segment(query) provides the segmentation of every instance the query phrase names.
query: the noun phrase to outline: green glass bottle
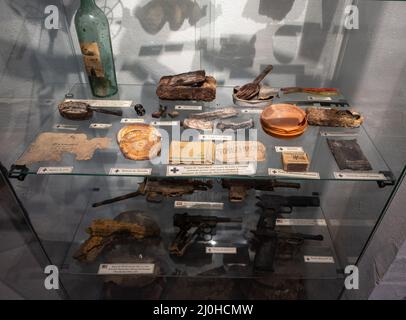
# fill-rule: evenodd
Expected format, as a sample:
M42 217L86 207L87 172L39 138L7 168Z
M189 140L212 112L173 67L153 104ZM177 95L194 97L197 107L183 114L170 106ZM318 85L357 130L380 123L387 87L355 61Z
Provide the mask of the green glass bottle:
M109 25L107 18L103 11L95 4L95 0L81 0L81 4L75 16L75 26L81 49L84 63L93 95L97 97L106 97L114 95L118 90L111 41Z

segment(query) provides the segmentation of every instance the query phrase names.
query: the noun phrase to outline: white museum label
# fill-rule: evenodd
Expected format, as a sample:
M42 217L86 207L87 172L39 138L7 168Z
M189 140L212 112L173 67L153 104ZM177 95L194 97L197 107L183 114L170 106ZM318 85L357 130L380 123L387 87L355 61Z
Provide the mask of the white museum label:
M333 131L320 131L320 135L322 136L329 137L353 137L358 136L358 133L354 132L347 132Z
M304 151L303 147L286 146L275 146L275 151L278 152L304 152Z
M320 179L320 176L318 172L288 172L282 169L268 168L268 173L270 176L283 177L291 178L310 179Z
M205 176L228 175L252 175L256 173L256 168L252 163L247 165L197 165L175 166L167 166L167 176Z
M61 124L57 124L53 126L53 129L60 130L70 130L75 131L80 127L77 125L73 125Z
M276 225L279 226L327 226L325 219L285 219L281 218L276 220Z
M308 100L311 101L315 100L320 101L332 101L332 98L331 97L313 96L308 96Z
M138 118L122 118L120 122L123 123L144 123L144 119Z
M176 126L180 125L180 122L178 121L153 121L149 124L155 126Z
M155 264L149 263L120 263L116 264L100 264L98 272L98 274L106 275L117 274L123 275L134 274L153 274L155 266Z
M198 137L199 140L206 141L229 141L233 140L233 136L227 135L206 134L205 134L200 134Z
M176 105L175 108L175 110L187 110L196 111L200 111L202 110L202 106L200 105Z
M74 102L81 102L86 103L93 107L97 107L104 108L102 107L111 108L126 108L131 107L133 101L131 100L97 100L77 99L65 99L65 102L73 101Z
M237 248L235 247L206 247L206 253L209 254L237 254Z
M252 108L254 109L243 109L242 108L241 113L250 114L261 114L263 110L264 109L258 109Z
M88 126L92 129L107 129L112 127L112 124L102 123L93 123Z
M223 210L224 206L224 203L220 202L205 202L185 201L175 201L174 206L175 208L192 209L204 209L219 210Z
M305 255L304 257L304 261L307 263L334 263L334 258L331 256L309 256Z
M40 167L37 172L37 174L44 174L42 175L49 174L65 174L72 173L73 169L73 167Z
M334 172L334 177L339 180L387 180L387 179L384 174L378 173L374 173L354 172Z
M109 175L129 175L142 176L151 175L152 171L152 168L111 168L109 172Z

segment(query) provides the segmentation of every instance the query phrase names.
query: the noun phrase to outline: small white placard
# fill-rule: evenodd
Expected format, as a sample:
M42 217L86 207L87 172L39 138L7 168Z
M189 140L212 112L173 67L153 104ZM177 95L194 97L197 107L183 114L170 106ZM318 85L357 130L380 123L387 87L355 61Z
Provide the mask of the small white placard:
M254 109L241 109L241 113L250 114L261 114L263 110L264 109L256 109L252 108Z
M180 125L180 122L178 121L153 121L149 124L155 126L176 126Z
M326 110L330 110L333 108L329 107L319 106L314 106L312 107L316 109Z
M149 263L120 263L116 264L100 264L98 272L98 274L105 275L118 274L122 275L137 274L153 274L155 266L155 264Z
M305 255L304 257L304 261L307 263L334 263L334 258L331 256L309 256Z
M152 169L153 168L111 168L109 172L109 175L129 175L142 176L151 175Z
M279 226L327 226L325 219L283 219L281 218L276 220L276 225Z
M53 129L60 130L70 130L75 131L77 130L79 126L77 125L58 124L57 124L53 126Z
M224 206L224 203L220 202L204 202L184 201L175 201L174 206L175 208L192 209L200 209L223 210Z
M76 102L81 102L86 103L93 107L98 107L103 108L101 107L114 108L126 108L131 107L133 101L129 100L97 100L77 99L65 99L65 102L73 101Z
M233 136L227 135L206 134L202 134L198 136L199 141L200 140L207 141L207 140L212 141L229 141L233 140Z
M237 248L235 247L206 247L206 253L209 254L237 254Z
M332 98L331 97L315 96L308 96L308 100L311 101L315 100L320 101L332 101Z
M353 137L358 136L358 133L354 132L344 132L334 131L336 132L330 131L320 131L320 135L322 136L329 137Z
M303 147L286 146L275 146L275 151L278 152L304 152L304 151Z
M339 180L387 180L387 179L384 174L379 173L349 172L334 172L334 177Z
M49 174L67 174L72 172L73 171L73 167L41 167L37 170L37 174L44 174L42 175Z
M254 175L256 172L256 168L252 163L247 165L197 165L175 166L167 166L167 176L205 176L228 175Z
M310 179L316 179L316 180L320 179L320 174L317 172L288 172L282 169L268 168L268 173L270 176L283 177L291 178Z
M128 123L132 124L130 123L144 123L144 119L138 118L122 118L120 122L122 123L126 123L126 124Z
M175 110L187 110L196 111L200 111L202 110L202 106L200 105L176 105L175 108Z
M88 126L92 129L107 129L113 126L111 125L113 124L99 123L93 123Z

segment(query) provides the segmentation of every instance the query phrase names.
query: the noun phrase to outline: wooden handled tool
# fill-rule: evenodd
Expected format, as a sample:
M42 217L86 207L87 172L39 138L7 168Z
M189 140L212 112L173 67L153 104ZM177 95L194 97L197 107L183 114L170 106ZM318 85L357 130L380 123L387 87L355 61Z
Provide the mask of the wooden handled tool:
M261 73L261 74L257 76L253 82L244 85L240 88L236 94L237 98L241 99L248 100L252 98L259 93L260 87L259 85L262 80L272 71L273 67L272 65L268 65Z

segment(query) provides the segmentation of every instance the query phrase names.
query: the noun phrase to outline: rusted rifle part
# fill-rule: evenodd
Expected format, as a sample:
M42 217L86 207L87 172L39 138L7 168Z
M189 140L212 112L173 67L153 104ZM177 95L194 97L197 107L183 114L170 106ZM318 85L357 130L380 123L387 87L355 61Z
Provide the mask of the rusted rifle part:
M205 191L212 188L212 184L210 181L206 182L196 180L174 179L161 179L145 178L143 182L139 184L139 187L137 191L124 195L93 204L93 207L98 207L104 205L113 203L127 199L136 197L140 195L145 196L147 201L157 203L168 197L178 197L185 194L192 194L193 192L198 190Z
M222 122L217 123L217 128L223 131L229 129L236 131L236 130L243 129L249 129L254 127L254 123L253 119L251 119L241 122L226 122L220 121Z
M106 248L120 242L126 241L139 240L150 237L156 237L160 235L160 228L154 220L140 212L132 211L127 212L123 212L114 219L100 219L94 220L90 226L85 230L89 235L89 237L79 248L73 257L78 260L84 262L93 262L102 252Z
M223 119L233 117L238 115L238 111L233 107L225 107L227 108L223 108L212 111L191 114L189 117L191 119L197 119L204 120L208 121L218 119Z
M284 87L286 88L281 88L281 92L285 94L298 93L305 93L317 95L328 96L336 96L340 94L336 88L313 88L293 87Z
M242 202L246 198L248 189L253 189L261 191L274 191L274 188L293 188L298 189L302 186L298 183L286 182L282 182L275 180L265 180L263 181L259 180L255 181L246 179L222 179L222 184L223 188L229 189L229 202Z
M205 70L197 70L199 71L194 71L185 73L177 74L179 75L170 76L170 79L168 83L169 86L198 86L202 84L205 80L206 79L206 75Z

